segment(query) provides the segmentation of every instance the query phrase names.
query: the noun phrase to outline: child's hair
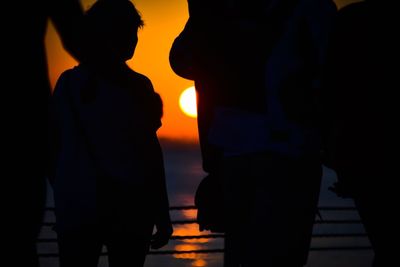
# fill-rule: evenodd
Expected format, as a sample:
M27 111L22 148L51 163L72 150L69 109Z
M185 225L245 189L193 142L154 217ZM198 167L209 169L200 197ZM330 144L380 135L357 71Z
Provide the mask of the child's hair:
M86 22L90 30L99 31L112 31L126 28L127 27L131 27L140 28L144 26L144 23L139 12L137 10L132 2L128 0L98 0L88 9L85 16L86 18Z
M136 46L137 39L136 38L138 29L144 26L144 23L139 12L131 1L127 0L98 0L86 11L84 23L85 31L84 41L88 60L95 61L101 58L105 58L111 54L118 53L120 58L123 53L125 60L129 59L133 54L131 50Z
M84 61L88 61L91 66L96 68L97 63L105 62L111 58L125 61L132 57L137 43L137 30L143 27L144 23L139 12L131 1L127 0L98 0L86 11L85 16L84 25L85 29L84 44L86 53ZM85 103L93 101L96 96L96 80L90 77L87 85L81 92L82 98ZM90 73L91 76L95 74Z

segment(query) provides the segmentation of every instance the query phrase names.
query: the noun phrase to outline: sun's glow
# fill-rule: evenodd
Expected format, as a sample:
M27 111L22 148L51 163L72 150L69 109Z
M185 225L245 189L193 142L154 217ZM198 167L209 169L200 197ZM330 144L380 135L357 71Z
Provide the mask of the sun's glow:
M194 86L193 86L184 90L181 94L179 98L179 105L181 109L184 114L195 119L197 115L196 94Z

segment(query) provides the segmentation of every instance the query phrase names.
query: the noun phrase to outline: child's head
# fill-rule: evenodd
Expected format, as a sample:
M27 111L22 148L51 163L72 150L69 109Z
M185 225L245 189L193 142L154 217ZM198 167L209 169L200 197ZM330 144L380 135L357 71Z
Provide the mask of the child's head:
M131 1L127 0L97 0L86 13L85 17L86 35L88 47L88 52L93 60L100 60L105 59L124 62L133 56L138 40L137 32L144 24L139 13Z

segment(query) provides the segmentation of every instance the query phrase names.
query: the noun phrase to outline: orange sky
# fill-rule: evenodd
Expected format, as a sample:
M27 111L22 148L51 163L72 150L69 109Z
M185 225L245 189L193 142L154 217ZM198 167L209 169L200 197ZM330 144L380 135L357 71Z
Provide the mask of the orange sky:
M197 139L196 119L187 116L183 114L179 107L179 97L181 92L185 89L193 85L192 81L181 78L173 73L169 64L168 57L170 48L174 39L183 28L188 16L187 11L187 4L186 0L137 0L133 1L140 12L145 23L145 27L139 31L139 42L133 59L128 62L132 69L146 75L152 80L154 88L163 97L164 109L163 126L159 129L158 134L161 137L189 140L192 141ZM75 66L76 62L62 49L59 39L52 25L49 26L46 42L48 54L49 68L49 74L53 87L57 78L65 69ZM82 5L86 8L96 1L92 0L83 0Z
M171 45L174 39L182 29L188 16L187 11L187 0L135 0L134 2L138 10L140 11L145 22L145 27L139 31L139 42L133 60L127 62L134 70L146 75L152 80L155 90L160 94L164 102L164 112L163 125L158 132L158 136L169 138L194 141L198 139L197 131L196 120L183 114L179 107L179 95L185 89L193 85L192 81L181 78L174 74L169 65L168 56ZM50 25L46 40L48 55L50 79L53 87L57 78L65 69L73 67L76 63L62 48L52 25ZM346 4L357 0L335 0L339 8ZM83 0L82 5L87 8L96 0Z

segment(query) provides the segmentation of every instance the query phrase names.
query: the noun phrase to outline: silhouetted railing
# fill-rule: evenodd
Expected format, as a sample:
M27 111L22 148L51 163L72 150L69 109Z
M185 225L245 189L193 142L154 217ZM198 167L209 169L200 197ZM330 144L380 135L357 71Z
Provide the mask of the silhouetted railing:
M342 238L367 238L365 232L335 233L331 233L313 233L313 239ZM224 251L223 247L215 249L182 250L151 250L148 254L176 254L199 253L220 253ZM350 225L361 224L360 219L332 219L326 220L321 216L315 221L315 225L342 225L346 224ZM351 246L339 246L336 244L335 246L317 247L311 247L310 250L313 251L347 250L364 250L371 249L370 245L361 246L363 245ZM211 233L209 234L187 235L176 235L172 236L171 240L205 239L224 238L224 234L215 234ZM319 214L324 211L328 212L333 211L343 212L344 211L352 211L356 212L355 208L350 206L340 207L329 206L327 207L319 207ZM176 211L183 210L195 210L196 206L173 206L169 208ZM197 220L173 220L172 224L190 224L197 223ZM37 243L55 243L58 238L39 238ZM58 257L58 253L39 253L40 257ZM48 221L43 222L43 226L53 227L56 222ZM50 207L45 209L50 212L54 212L54 208Z

